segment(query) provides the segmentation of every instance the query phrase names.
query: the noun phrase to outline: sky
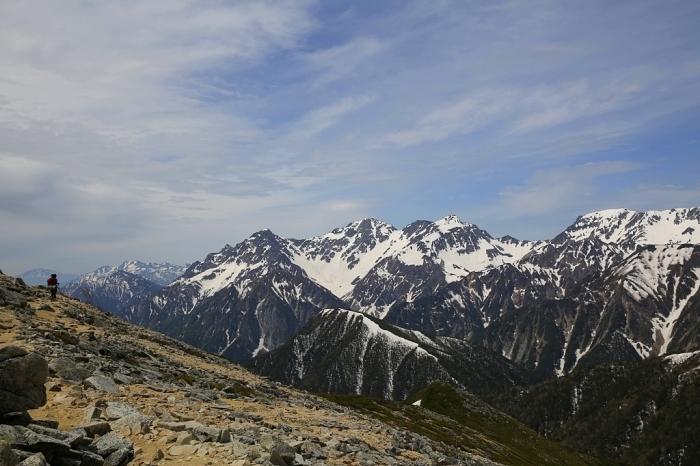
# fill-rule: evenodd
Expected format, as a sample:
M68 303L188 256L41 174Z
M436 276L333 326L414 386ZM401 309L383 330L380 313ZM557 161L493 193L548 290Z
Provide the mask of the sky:
M78 1L7 0L0 3L0 270L13 275L38 267L79 274L129 259L185 265L266 228L283 237L306 239L370 216L401 228L416 220L437 220L451 213L497 236L510 235L520 239L552 239L580 215L609 208L626 208L641 211L700 206L700 2L691 1L389 1L207 1L166 0Z

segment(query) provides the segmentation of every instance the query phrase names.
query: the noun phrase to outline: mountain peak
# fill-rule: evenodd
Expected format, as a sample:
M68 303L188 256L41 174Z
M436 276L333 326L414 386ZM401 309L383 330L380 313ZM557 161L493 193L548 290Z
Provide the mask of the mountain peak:
M457 215L451 214L450 214L441 219L434 223L439 224L449 225L452 224L460 224L460 225L464 224L458 217Z

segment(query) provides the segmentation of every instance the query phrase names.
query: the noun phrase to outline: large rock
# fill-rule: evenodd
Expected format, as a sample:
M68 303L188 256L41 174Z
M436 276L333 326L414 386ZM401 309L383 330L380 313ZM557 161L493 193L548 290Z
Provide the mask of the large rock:
M4 441L0 440L0 465L5 466L16 466L19 462L19 460L12 450L10 444Z
M122 449L129 449L133 450L133 442L123 438L114 433L110 432L93 442L90 446L90 450L103 457L107 457L116 451Z
M133 413L122 417L110 423L111 431L118 431L125 427L129 427L133 433L148 433L151 425L156 417L141 414L139 413Z
M68 452L54 455L51 461L51 466L72 466L76 465L83 466L103 466L105 462L104 458L92 452L79 450L71 450Z
M129 415L134 414L141 414L135 407L123 402L111 401L113 402L107 402L105 413L107 417L110 421L116 420Z
M27 307L28 303L27 298L23 294L15 292L3 287L0 287L0 304L8 304L23 308Z
M46 389L44 385L48 376L48 364L44 358L34 353L28 353L24 350L15 346L7 346L0 349L0 415L15 412L36 409L46 404Z
M104 466L123 466L127 464L134 456L134 452L133 448L121 448L112 453L106 458L105 457Z
M36 453L40 452L47 453L63 453L68 452L71 448L69 443L41 434L35 432L27 428L19 426L14 426L0 425L0 438L10 443L13 449L17 449L27 452Z
M290 464L294 461L296 453L296 449L292 447L279 438L269 434L263 434L260 438L259 445L271 453L276 452L277 454L285 463Z
M101 375L93 375L83 381L83 385L87 388L93 388L96 390L103 391L108 393L117 394L119 393L117 386L113 379L107 376Z
M71 359L64 357L58 357L53 359L49 365L51 373L61 378L71 381L81 382L91 375L91 371L81 366Z

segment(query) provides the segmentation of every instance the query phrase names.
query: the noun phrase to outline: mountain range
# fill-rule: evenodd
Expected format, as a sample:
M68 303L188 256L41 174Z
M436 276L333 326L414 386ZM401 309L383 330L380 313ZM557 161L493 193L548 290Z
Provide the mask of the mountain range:
M616 209L584 215L551 241L519 241L509 236L498 238L451 215L436 222L416 221L400 230L374 219L364 219L320 236L302 240L283 238L263 229L235 246L228 246L191 265L180 278L122 311L126 319L241 362L283 346L323 309L352 309L394 325L432 335L463 339L491 349L541 378L562 375L584 365L607 360L637 359L668 352L689 350L698 344L693 324L697 308L697 247L700 242L700 208L645 212Z
M60 282L66 284L75 279L78 278L78 275L58 272L54 270L42 268L35 268L15 276L22 279L27 285L46 285L47 279L50 278L51 274L57 274Z
M122 316L122 310L145 296L155 293L184 273L186 267L163 263L159 263L135 261L126 261L116 266L103 266L94 271L80 276L66 285L62 285L62 292L99 307L116 315Z

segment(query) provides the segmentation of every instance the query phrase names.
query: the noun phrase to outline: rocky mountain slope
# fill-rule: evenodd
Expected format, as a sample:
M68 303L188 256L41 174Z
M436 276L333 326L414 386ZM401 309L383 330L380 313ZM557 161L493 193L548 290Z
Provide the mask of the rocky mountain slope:
M438 334L444 333L472 340L500 353L542 378L561 375L584 365L613 360L633 360L660 354L688 351L700 347L697 334L700 299L700 246L693 245L644 246L610 269L587 276L564 297L551 297L511 267L499 274L494 271L450 286L435 296L394 307L387 317L388 321ZM480 327L478 318L483 309L494 310L502 309L501 314L484 327ZM515 291L519 282L529 295L542 293L540 298L515 302L509 297L521 295ZM488 299L482 301L474 289L482 289L491 286ZM468 334L461 329L472 329Z
M447 337L429 337L415 331L409 331L389 325L378 319L352 311L330 308L313 317L292 340L273 351L255 358L246 365L256 372L288 385L315 392L347 394L358 394L380 398L403 400L435 381L447 382L479 395L502 391L516 385L523 385L529 380L526 373L506 359L482 347L460 340Z
M342 406L319 397L289 389L254 375L227 360L157 333L137 327L89 305L62 295L52 302L46 289L30 287L0 273L0 348L11 344L46 360L49 374L45 386L45 406L0 418L0 428L7 443L0 442L0 454L9 461L23 459L22 465L104 464L110 466L160 464L197 466L219 464L242 466L251 464L298 465L382 464L397 465L456 464L483 465L508 464L602 464L599 460L575 453L545 439L520 424L475 402L460 407L461 416L472 413L474 420L457 422L438 411L402 404L376 412ZM506 421L509 437L501 440L488 433ZM444 436L444 425L448 425L453 436ZM478 427L482 422L490 422L491 430ZM411 425L420 426L421 433L412 432ZM406 423L408 413L414 421Z

